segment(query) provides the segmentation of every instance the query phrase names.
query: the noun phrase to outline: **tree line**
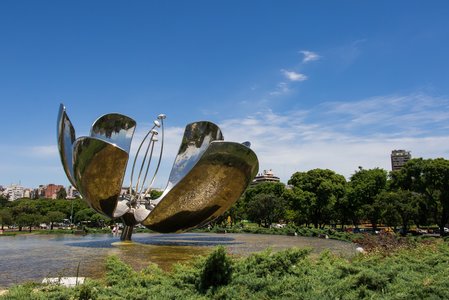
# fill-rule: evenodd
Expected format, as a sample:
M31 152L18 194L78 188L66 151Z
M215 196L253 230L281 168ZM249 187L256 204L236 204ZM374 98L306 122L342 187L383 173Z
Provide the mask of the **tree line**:
M40 199L36 200L26 199L21 199L13 201L9 201L6 198L0 199L0 223L2 231L5 226L16 225L21 232L23 227L28 227L29 231L34 227L44 223L49 224L51 231L56 223L61 223L65 220L69 220L73 223L78 223L84 221L88 222L93 226L101 226L107 223L109 219L97 213L93 210L81 199L67 200L60 199L56 200L50 199Z
M55 224L68 220L72 224L77 224L84 223L90 227L102 227L106 225L110 225L116 222L120 222L120 220L112 220L107 217L95 212L84 200L80 199L64 200L67 195L65 189L61 188L57 194L58 199L27 199L27 198L10 201L6 198L0 196L0 229L4 231L4 227L14 225L18 227L19 231L22 231L23 227L28 227L30 232L32 227L36 227L43 223L49 224L51 231ZM150 199L157 199L163 192L155 190L150 193Z
M389 172L380 168L366 169L360 167L348 180L342 175L328 169L316 169L305 172L295 172L288 181L288 187L281 183L262 183L250 186L234 206L217 221L234 223L244 220L255 222L262 226L267 227L275 223L293 223L299 226L313 226L317 228L330 225L343 227L347 225L358 226L363 223L370 223L374 231L381 224L397 229L402 228L401 233L407 233L411 225L422 226L430 226L436 224L441 235L445 234L445 227L449 220L449 160L441 158L435 159L426 159L418 158L410 160L400 171Z
M422 226L438 225L441 236L445 234L445 228L449 220L449 160L441 158L435 159L425 159L419 158L408 161L401 170L390 172L379 168L367 169L360 167L348 180L342 175L328 169L315 169L304 172L295 172L288 181L288 187L281 183L262 183L250 186L236 203L214 223L228 222L235 223L244 220L249 220L267 228L274 223L290 223L300 226L312 226L319 228L330 225L343 227L347 225L358 226L363 223L370 223L374 231L381 224L397 229L401 227L404 234L408 231L411 225ZM0 199L0 223L3 229L4 225L17 225L19 228L37 226L41 223L53 223L73 218L72 223L87 221L99 225L111 222L108 218L96 213L82 200L35 200L23 199L10 202L5 199Z

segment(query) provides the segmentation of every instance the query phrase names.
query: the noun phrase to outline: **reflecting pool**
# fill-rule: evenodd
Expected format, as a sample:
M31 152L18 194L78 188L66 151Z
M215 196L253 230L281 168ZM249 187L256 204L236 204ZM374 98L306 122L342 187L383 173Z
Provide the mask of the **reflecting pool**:
M228 252L237 256L245 256L255 252L270 248L275 251L292 247L310 247L315 255L327 249L334 253L346 256L354 255L356 246L353 244L335 240L292 236L285 236L254 234L223 234L201 233L167 234L152 234L144 233L133 235L134 243L128 244L119 243L119 237L108 234L79 236L75 235L24 235L0 237L0 287L5 287L30 281L39 282L46 277L73 276L96 278L103 277L105 270L105 258L114 254L137 270L143 268L150 262L158 264L163 270L169 270L174 263L186 262L199 255L204 255L211 251L214 246L221 245L225 246Z

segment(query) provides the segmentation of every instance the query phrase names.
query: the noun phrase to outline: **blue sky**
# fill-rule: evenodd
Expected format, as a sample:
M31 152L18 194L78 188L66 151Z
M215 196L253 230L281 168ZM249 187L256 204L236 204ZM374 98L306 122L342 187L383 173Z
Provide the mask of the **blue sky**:
M167 148L156 186L164 187L179 145L184 126L192 121L209 120L219 124L227 141L250 141L260 160L260 170L272 169L285 183L293 172L327 167L348 177L359 167L390 169L389 155L392 149L409 149L414 157L449 157L449 1L142 1L0 1L0 92L1 128L0 151L0 186L16 183L31 187L49 183L69 185L59 161L56 145L56 120L59 103L63 102L79 136L87 134L92 123L99 115L117 111L133 118L138 122L134 146L158 113L167 113Z

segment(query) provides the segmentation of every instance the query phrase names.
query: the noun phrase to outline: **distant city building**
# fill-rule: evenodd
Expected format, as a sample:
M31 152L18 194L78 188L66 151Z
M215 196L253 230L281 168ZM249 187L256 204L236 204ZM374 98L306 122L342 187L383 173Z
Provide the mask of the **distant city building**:
M45 187L44 192L45 190L45 198L54 199L58 198L57 197L57 193L58 193L60 189L65 188L61 185L49 184Z
M399 170L411 159L411 155L410 151L402 150L393 150L391 154L391 160L392 170L394 171Z
M38 189L37 190L37 195L34 195L37 197L35 197L36 199L41 198L45 198L45 192L46 186L44 185L39 185Z
M67 194L67 199L72 199L81 198L80 194L77 189L72 186L68 186L66 190Z
M9 201L13 201L24 197L24 189L21 185L13 184L6 188L3 194L7 197Z
M26 188L25 190L24 188L23 198L33 198L31 197L32 195L32 190L28 188Z
M130 188L126 186L122 186L120 194L121 197L123 198L130 194ZM151 191L155 191L162 192L164 191L164 189L158 188L151 188L150 192L147 196L146 198L149 198L151 193ZM148 189L145 186L144 190Z
M280 178L274 175L273 171L271 169L269 170L264 170L263 173L259 173L254 179L252 183L252 184L256 184L264 182L280 182Z

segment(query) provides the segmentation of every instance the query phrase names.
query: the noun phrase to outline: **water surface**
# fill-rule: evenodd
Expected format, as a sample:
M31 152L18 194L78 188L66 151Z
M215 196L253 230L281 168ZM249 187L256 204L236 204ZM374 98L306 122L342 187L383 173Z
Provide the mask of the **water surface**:
M275 251L293 247L312 247L312 253L319 253L327 249L334 253L347 256L355 254L355 244L328 239L288 236L253 234L223 234L201 233L167 234L153 234L143 233L133 235L134 243L124 245L119 243L119 237L108 234L79 236L73 235L24 235L0 237L0 287L5 287L30 281L41 282L44 277L75 276L98 278L103 277L105 270L105 258L114 254L137 270L142 269L150 262L155 263L165 270L169 270L174 263L191 261L195 256L208 254L216 245L222 245L226 247L228 252L234 255L243 256L269 248Z

